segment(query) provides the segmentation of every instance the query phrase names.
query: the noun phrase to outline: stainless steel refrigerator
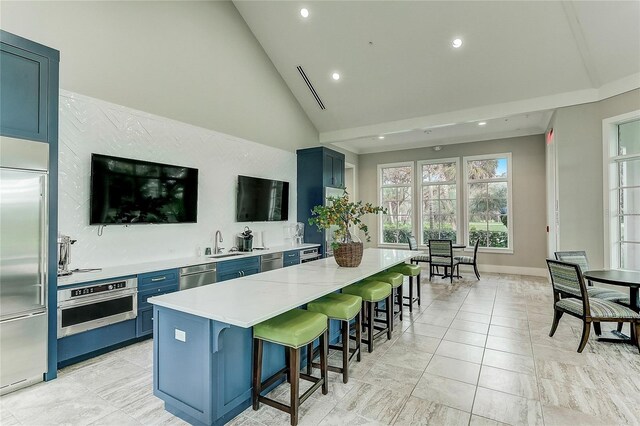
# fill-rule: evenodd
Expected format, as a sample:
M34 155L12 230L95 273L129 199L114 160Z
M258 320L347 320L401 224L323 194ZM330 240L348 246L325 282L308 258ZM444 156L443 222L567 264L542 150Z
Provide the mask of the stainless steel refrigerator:
M0 395L42 380L47 368L47 306L46 302L47 272L47 192L48 144L32 142L3 137L0 141L1 154L0 159Z

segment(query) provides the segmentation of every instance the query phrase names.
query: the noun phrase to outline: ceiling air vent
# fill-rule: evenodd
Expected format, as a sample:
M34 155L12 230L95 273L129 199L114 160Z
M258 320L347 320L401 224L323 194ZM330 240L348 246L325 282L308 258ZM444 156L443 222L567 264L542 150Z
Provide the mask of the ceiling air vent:
M321 109L324 110L326 109L323 103L312 84L301 66L297 66L297 69L315 99Z

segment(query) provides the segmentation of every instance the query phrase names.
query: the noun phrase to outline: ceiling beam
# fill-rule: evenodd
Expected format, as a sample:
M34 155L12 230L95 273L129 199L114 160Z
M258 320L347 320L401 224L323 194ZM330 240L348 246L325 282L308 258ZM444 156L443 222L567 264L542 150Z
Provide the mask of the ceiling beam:
M570 29L572 33L577 49L580 55L586 72L590 80L592 87L600 87L602 83L601 82L596 65L585 38L582 26L578 17L573 1L560 1L561 4Z

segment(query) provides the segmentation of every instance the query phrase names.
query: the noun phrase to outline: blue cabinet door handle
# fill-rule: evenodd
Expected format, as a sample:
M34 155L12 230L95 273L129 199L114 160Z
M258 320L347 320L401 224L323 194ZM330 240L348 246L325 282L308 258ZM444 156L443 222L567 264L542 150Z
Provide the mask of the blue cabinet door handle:
M151 280L152 282L156 282L166 280L166 276L164 276L162 277L152 278Z

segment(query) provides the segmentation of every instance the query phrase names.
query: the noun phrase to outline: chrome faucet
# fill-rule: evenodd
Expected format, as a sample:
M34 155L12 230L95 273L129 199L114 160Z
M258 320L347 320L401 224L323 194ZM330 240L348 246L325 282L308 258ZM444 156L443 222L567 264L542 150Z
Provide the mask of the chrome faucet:
M218 245L219 241L221 243L223 242L223 238L220 230L217 230L215 234L214 241L214 245L213 254L218 254L222 252L223 247L219 247Z

